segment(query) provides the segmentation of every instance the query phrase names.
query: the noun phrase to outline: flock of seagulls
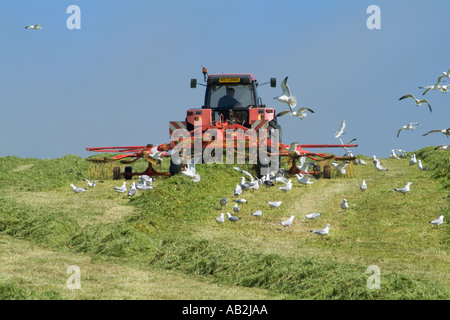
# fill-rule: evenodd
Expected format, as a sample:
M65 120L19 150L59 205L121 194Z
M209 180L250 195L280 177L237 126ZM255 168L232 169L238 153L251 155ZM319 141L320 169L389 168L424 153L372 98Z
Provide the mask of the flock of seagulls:
M127 183L128 182L124 181L121 186L115 186L114 191L121 193L127 193L127 197L133 197L137 194L138 190L148 190L153 189L152 182L154 179L147 175L143 175L139 177L137 185L133 180L129 189L127 187ZM82 179L87 182L87 183L90 188L94 188L97 183L102 183L105 181L99 180L95 180L91 182L91 181L87 179ZM85 191L88 189L80 187L76 187L74 184L70 184L70 186L75 193L80 193Z
M263 185L267 187L272 187L278 184L283 184L285 185L277 188L283 192L288 192L292 190L292 186L293 184L291 179L286 179L283 172L278 171L277 173L268 174L259 179L257 179L248 172L237 167L233 168L247 176L249 181L247 181L245 176L241 177L240 181L236 186L233 192L234 196L241 196L243 191L252 189L252 186L257 185ZM249 203L245 198L233 199L235 203L233 209L233 215L229 212L221 213L220 216L215 218L215 220L218 224L222 224L227 220L231 222L237 222L243 218L240 216L241 210L238 204L244 204ZM287 228L292 225L296 215L291 215L289 218L278 223ZM274 209L278 208L282 205L283 201L265 201L270 208ZM321 213L310 213L305 216L305 220L314 220L321 216ZM317 230L311 230L311 232L321 235L329 234L328 233L329 224L321 233ZM249 214L254 217L260 217L264 214L262 210L257 210ZM220 200L220 206L223 210L227 205L228 201L225 197ZM305 182L299 174L296 174L299 184L310 184L313 182ZM272 183L267 183L269 181Z
M425 89L422 95L424 95L430 91L440 91L446 93L449 89L450 85L442 85L442 78L450 78L450 68L448 71L444 71L438 78L437 81L434 85L426 86L419 86L419 89ZM430 112L432 112L432 108L430 102L426 99L419 99L415 97L412 93L410 93L400 97L399 100L404 100L410 97L415 103L418 106L425 104L427 105ZM407 130L414 131L417 125L421 124L418 122L413 122L405 125L400 128L397 133L397 137L399 137L401 130ZM422 135L425 136L431 133L437 133L435 132L441 133L447 136L447 139L450 135L450 127L445 129L434 129Z

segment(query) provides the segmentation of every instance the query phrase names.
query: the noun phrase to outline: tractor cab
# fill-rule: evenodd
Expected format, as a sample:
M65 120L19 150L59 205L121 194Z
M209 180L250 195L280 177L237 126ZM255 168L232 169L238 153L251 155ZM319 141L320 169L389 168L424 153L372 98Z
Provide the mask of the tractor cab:
M201 120L203 124L213 125L215 123L237 124L250 129L254 123L261 120L268 121L274 120L275 116L273 108L267 108L262 102L257 93L258 83L252 74L214 74L208 76L206 80L206 87L204 104L201 109L192 109L188 110L186 121L187 122L188 130L193 127L193 122ZM195 79L191 79L191 87L195 88L197 84ZM270 82L272 87L276 87L276 81L273 77Z

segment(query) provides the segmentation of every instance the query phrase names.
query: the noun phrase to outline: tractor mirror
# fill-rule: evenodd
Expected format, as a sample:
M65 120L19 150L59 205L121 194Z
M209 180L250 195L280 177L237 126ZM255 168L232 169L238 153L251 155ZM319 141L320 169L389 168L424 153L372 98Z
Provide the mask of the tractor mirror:
M192 77L190 84L191 89L192 88L196 88L197 84L197 79L193 79Z
M270 86L272 87L276 87L276 78L271 78L270 81Z

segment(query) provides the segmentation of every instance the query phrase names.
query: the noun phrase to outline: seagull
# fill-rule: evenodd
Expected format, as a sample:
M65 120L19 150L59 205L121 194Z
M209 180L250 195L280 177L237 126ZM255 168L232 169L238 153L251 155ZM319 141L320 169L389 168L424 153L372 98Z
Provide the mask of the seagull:
M229 221L234 222L241 219L242 218L231 215L228 211L226 214Z
M314 183L309 176L308 176L301 174L295 174L296 177L298 182L305 185L312 184Z
M262 211L261 210L257 210L250 215L254 216L258 216L256 217L262 216Z
M145 184L137 184L136 187L139 190L149 190L154 189L154 186L149 185Z
M340 127L337 132L336 132L334 136L336 137L334 138L339 138L343 133L344 135L345 124L346 126L345 121L346 120L343 120Z
M413 131L417 128L415 126L421 124L418 122L412 122L414 123L409 123L403 126L398 130L397 137L399 137L400 132L403 130L409 130Z
M395 191L400 192L404 194L405 194L410 191L410 185L413 183L409 182L408 182L406 186L402 188L397 188L392 190Z
M388 171L388 169L384 168L381 164L378 159L375 158L373 161L374 161L375 167L377 170L382 171Z
M347 145L356 140L358 139L354 138L345 143ZM351 151L347 148L349 147L343 147L345 146L341 147L346 150L351 153ZM344 144L341 138L339 136L339 139L342 145L344 145Z
M424 95L431 90L439 90L439 86L441 82L439 81L434 84L435 85L429 86L420 86L419 89L427 89L423 92L423 96Z
M276 208L280 206L282 203L282 201L276 201L278 202L270 201L266 201L272 208Z
M434 150L450 150L450 149L448 149L449 145L440 145L436 147L435 148Z
M419 158L418 163L418 168L421 170L429 170L427 167L423 166L421 161Z
M363 165L367 165L367 164L363 159L359 159L359 164Z
M73 184L70 185L72 189L75 193L80 193L86 191L86 189L85 188L77 187Z
M348 210L349 208L349 207L348 203L346 199L343 199L342 203L340 204L342 205L340 205L343 210Z
M29 29L38 30L42 29L41 24L38 24L34 25L30 25L25 27L25 29Z
M348 161L346 161L340 164L336 162L333 162L332 164L338 172L339 172L343 175L347 174L346 173L346 166L348 166L350 162Z
M438 89L440 91L443 93L447 93L449 90L450 85L441 85L443 86L439 86Z
M242 194L242 189L240 185L239 184L237 185L236 186L234 190L234 195L237 196Z
M184 175L188 177L190 177L192 182L199 182L200 180L200 175L196 173L196 167L197 157L193 157L186 165L186 169L180 172Z
M317 219L320 215L321 217L321 213L311 213L309 214L308 214L304 217L307 219L313 220Z
M443 222L444 216L442 215L440 215L439 218L431 221L429 221L429 223L437 226L438 228Z
M226 206L227 202L227 197L226 199L225 197L221 199L220 202L221 207L222 207Z
M294 157L299 156L300 156L300 152L297 149L298 145L299 144L294 142L290 144L289 148L287 148L287 151L289 155Z
M325 228L320 230L312 230L309 232L316 234L321 235L319 236L324 236L328 234L329 232L329 230L330 224L327 224Z
M237 203L236 203L233 209L233 210L235 213L239 213L240 211L240 209Z
M282 91L282 95L273 98L283 103L289 104L288 105L291 112L292 113L293 112L293 108L295 108L297 104L297 101L295 96L291 94L289 86L287 85L287 81L288 77L287 77L282 81L281 85Z
M442 75L438 77L437 81L439 82L443 79L442 78L446 77L444 78L450 78L450 69L446 72L442 72Z
M300 165L296 168L301 172L308 172L309 165L310 166L312 166L316 164L311 162L306 161L306 156L302 156L300 159Z
M439 132L447 136L447 139L450 135L450 128L445 128L447 129L437 130L432 130L422 135L425 136L431 133L438 132Z
M293 221L295 217L294 215L291 215L289 219L286 220L281 222L280 224L286 227L287 227L291 226Z
M94 188L97 182L103 183L104 181L99 180L95 180L92 182L87 179L84 179L84 181L87 181L89 187L93 188L93 186Z
M363 180L361 186L360 184L360 188L362 191L366 191L367 190L367 186L365 180Z
M409 165L413 165L417 163L417 160L415 154L412 154L409 161Z
M224 223L225 219L224 218L224 213L221 213L220 217L216 217L215 219L218 224Z
M241 199L234 200L232 201L236 202L240 204L249 202L245 199L241 198Z
M285 186L281 187L278 188L278 189L283 191L284 192L290 191L292 188L292 183L290 178L285 184Z
M395 150L393 149L391 149L390 154L391 159L392 158L399 159L400 161L400 158L395 154Z
M409 97L415 100L415 104L418 106L419 106L423 103L426 103L428 106L431 113L432 111L432 109L430 104L427 99L417 100L419 99L415 98L413 94L409 94L402 96L402 97L398 99L401 100L405 99Z
M311 109L306 107L300 107L298 110L294 111L293 111L291 107L290 110L286 110L281 112L276 115L276 117L280 117L288 113L291 115L289 116L296 116L300 118L302 121L307 115L307 113L303 111L308 111L312 113L316 113Z
M126 182L123 182L122 186L120 187L115 187L115 191L122 193L123 193L127 191Z
M132 184L128 192L127 196L130 196L131 197L136 195L137 194L137 190L135 182L132 182Z

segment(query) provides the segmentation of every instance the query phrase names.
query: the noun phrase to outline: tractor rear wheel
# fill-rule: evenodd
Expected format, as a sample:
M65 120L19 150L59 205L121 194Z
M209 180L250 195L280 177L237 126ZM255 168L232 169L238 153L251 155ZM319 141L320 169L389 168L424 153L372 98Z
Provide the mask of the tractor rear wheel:
M170 162L169 170L170 176L172 176L180 173L182 168L182 164L175 164L171 157Z
M314 164L314 169L313 169L315 173L314 177L315 175L315 179L316 178L318 179L322 177L323 173L322 171L321 173L321 166L317 164L315 166Z
M125 169L124 178L127 180L131 180L132 178L132 167L130 166L126 166Z
M324 166L323 171L323 177L327 179L330 179L331 177L331 165L328 165L328 164Z
M122 178L121 177L120 167L114 167L113 170L113 178L114 180L118 180Z

